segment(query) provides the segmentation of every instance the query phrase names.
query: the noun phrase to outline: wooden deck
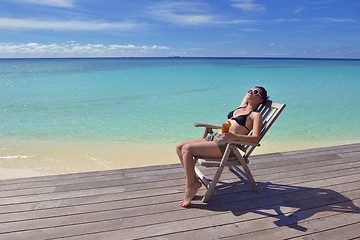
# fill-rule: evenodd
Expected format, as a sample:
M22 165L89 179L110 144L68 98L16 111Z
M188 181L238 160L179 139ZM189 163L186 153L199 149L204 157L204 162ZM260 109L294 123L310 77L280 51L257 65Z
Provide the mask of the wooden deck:
M184 173L179 165L168 165L140 168L17 179L0 181L0 239L12 240L23 239L29 240L52 239L80 240L87 239L101 240L106 239L214 239L325 239L360 239L360 234L360 143L333 147L251 156L249 166L261 190L257 193L251 191L248 183L241 183L237 177L226 169L222 175L220 187L208 204L203 204L199 198L193 201L191 208L179 208L178 201L183 197ZM205 172L212 173L214 169L206 169ZM198 195L205 192L203 187Z

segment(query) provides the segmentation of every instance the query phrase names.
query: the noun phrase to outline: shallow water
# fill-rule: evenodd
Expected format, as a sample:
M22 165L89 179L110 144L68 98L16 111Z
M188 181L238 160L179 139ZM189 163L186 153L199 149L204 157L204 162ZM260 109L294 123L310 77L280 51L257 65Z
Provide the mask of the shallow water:
M115 59L0 59L0 178L7 178L113 169L172 163L178 162L174 147L176 142L191 138L202 136L203 129L193 127L193 122L205 122L219 125L226 120L227 113L238 106L248 89L256 85L260 85L266 87L272 100L287 104L287 107L263 140L261 147L255 150L254 154L318 147L360 142L360 111L358 105L360 101L360 61L354 60L253 59L197 58L123 58Z
M360 114L358 104L360 100L360 61L352 60L254 59L197 58L122 58L118 59L24 59L0 60L0 138L7 139L101 141L171 143L193 137L199 130L192 128L192 122L206 122L219 124L226 120L227 113L239 105L246 91L255 85L265 86L273 100L287 104L287 108L272 129L267 139L292 141L301 139L305 141L338 140L359 140L360 128L358 121Z

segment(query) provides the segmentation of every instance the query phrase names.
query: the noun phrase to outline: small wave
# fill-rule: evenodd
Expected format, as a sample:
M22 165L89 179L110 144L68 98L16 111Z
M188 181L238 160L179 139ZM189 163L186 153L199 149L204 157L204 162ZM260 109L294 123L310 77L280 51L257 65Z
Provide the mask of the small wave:
M95 158L88 155L87 157L91 160L100 165L102 165L108 169L111 169L110 164L112 163L108 161Z
M14 155L16 156L0 156L0 159L25 159L33 157L33 156L18 155Z

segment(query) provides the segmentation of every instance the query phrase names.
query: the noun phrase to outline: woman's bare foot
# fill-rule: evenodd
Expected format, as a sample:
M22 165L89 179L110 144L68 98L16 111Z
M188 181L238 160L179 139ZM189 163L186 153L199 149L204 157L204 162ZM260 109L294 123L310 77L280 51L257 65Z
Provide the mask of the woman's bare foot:
M183 207L188 207L190 204L192 200L195 196L198 190L202 185L201 182L197 181L196 182L191 189L189 188L185 190L185 194L184 199L183 201L180 201L180 206Z

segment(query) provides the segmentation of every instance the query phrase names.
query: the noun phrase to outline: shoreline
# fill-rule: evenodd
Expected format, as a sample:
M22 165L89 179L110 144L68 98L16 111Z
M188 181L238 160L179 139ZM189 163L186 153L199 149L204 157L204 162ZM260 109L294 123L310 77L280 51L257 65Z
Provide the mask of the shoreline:
M63 141L54 141L0 140L0 180L8 179L62 174L130 168L179 163L175 150L176 143L134 143L112 142L85 142ZM293 141L292 143L286 142L268 142L264 140L261 145L253 153L253 155L300 150L323 147L356 143L358 141L335 141L307 142Z

